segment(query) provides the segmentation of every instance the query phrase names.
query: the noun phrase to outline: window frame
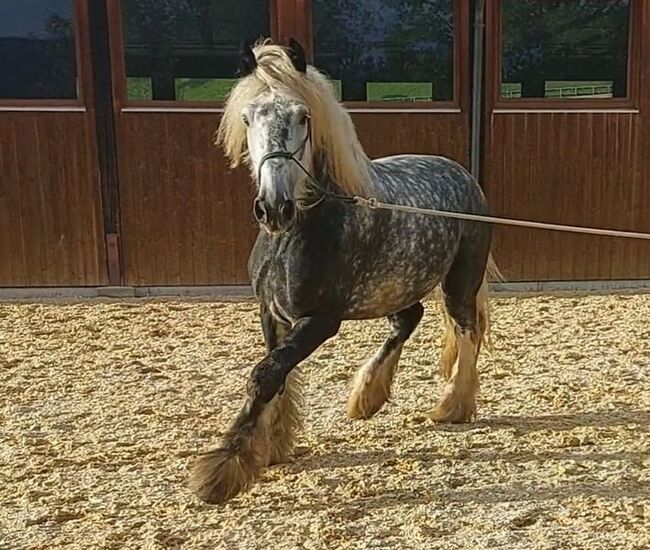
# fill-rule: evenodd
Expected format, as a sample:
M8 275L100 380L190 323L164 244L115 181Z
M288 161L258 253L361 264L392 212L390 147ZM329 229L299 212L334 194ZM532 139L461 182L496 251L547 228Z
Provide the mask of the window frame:
M92 103L92 79L89 45L89 25L87 0L72 0L72 13L74 29L75 51L75 59L77 78L77 99L0 99L0 111L12 110L37 111L85 111L87 106Z
M190 101L168 100L129 100L127 96L127 84L126 65L122 19L121 4L120 0L109 0L108 5L109 39L110 45L110 56L113 76L112 83L115 111L136 111L164 112L168 111L211 112L222 112L225 101ZM277 40L278 30L278 20L282 12L282 7L287 8L286 3L281 0L268 0L271 40Z
M628 34L628 51L626 73L626 97L602 98L577 98L573 99L547 98L515 98L505 99L501 97L502 63L502 0L493 0L487 15L486 42L487 58L486 81L486 88L491 105L491 109L503 111L522 110L564 110L568 111L589 110L638 109L640 78L642 4L644 0L630 0L629 12L630 16Z
M469 96L468 92L469 80L470 55L469 40L469 28L471 23L470 10L470 0L452 0L453 14L453 42L452 46L453 96L451 100L413 101L396 102L376 101L346 101L342 102L345 108L353 112L401 112L405 111L416 112L459 112L469 107ZM306 5L309 16L305 18L309 23L308 35L310 39L309 48L310 63L314 61L313 23L312 16L311 1L307 0Z

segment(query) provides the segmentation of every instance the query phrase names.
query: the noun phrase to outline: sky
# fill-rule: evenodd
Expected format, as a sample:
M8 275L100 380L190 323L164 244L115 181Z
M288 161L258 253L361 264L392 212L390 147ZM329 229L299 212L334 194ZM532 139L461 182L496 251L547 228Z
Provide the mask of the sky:
M41 35L45 23L50 15L56 14L67 19L71 19L73 0L0 0L0 37L24 37Z

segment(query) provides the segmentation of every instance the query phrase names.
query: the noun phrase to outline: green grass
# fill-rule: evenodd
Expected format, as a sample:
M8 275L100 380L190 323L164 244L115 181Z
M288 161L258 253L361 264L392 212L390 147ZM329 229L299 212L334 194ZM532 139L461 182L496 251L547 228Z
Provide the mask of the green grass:
M338 101L342 101L342 82L343 81L339 80L330 79L329 81L332 86L334 90L335 95Z
M508 98L515 97L520 97L521 93L522 85L519 83L507 83L503 82L501 85L501 93L502 97Z
M367 101L411 101L414 96L419 100L432 100L433 94L433 87L431 83L415 83L393 82L368 82L366 85L366 91ZM343 91L343 84L341 80L337 79L330 79L329 81L333 88L336 97L338 101L342 101Z
M546 89L552 88L565 87L588 86L597 86L610 85L613 83L610 81L546 81L545 85Z
M433 97L433 85L429 82L367 82L366 87L367 101L431 101ZM227 95L235 83L237 79L183 78L175 78L175 95L177 101L224 101ZM127 77L127 99L137 101L153 100L152 80L148 77ZM339 102L342 98L342 81L333 79L329 81Z
M177 101L223 101L232 87L236 82L236 79L206 79L184 78L175 78L175 95ZM127 99L136 101L153 100L152 82L151 78L145 77L127 77Z
M127 77L127 99L129 100L138 101L151 100L153 95L152 90L152 82L150 78L142 77Z
M425 82L367 82L366 87L367 101L431 101L433 98L433 84Z
M433 83L421 82L367 82L366 87L367 101L433 101ZM228 93L235 83L236 79L219 79L175 78L176 96L177 101L224 101ZM612 85L612 81L546 81L545 86L545 97L555 98L559 97L557 89L564 88L574 88L597 87L597 94L605 95L607 87ZM127 96L128 100L141 101L152 100L153 96L151 78L145 77L127 77ZM521 97L521 83L502 83L502 97L513 98ZM338 101L342 100L342 80L330 80ZM580 97L589 97L588 90L578 90ZM576 97L569 94L563 97Z
M179 101L224 101L227 95L237 81L236 79L206 79L184 78L175 78L176 92L176 99Z
M611 88L613 84L611 81L572 81L566 80L562 81L545 81L545 98L557 98L562 97L569 98L573 97L588 98L590 94L595 92L596 96L602 97L608 93L611 97ZM501 88L501 95L505 98L517 98L521 97L522 84L518 83L502 83ZM594 91L589 89L593 87L597 88ZM560 90L564 92L560 97Z

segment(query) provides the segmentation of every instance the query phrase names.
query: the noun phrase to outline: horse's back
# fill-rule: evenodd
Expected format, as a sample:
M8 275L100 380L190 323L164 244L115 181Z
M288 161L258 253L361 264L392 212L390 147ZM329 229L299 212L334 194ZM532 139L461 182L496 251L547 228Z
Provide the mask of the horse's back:
M371 164L374 178L372 182L373 190L384 200L426 208L445 209L475 213L486 213L487 204L480 188L473 177L462 165L447 157L433 155L403 154L374 159Z

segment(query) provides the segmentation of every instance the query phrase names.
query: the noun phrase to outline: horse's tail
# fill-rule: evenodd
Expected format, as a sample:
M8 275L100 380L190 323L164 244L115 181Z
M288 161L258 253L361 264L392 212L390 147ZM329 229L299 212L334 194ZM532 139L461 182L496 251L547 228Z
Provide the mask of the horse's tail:
M491 333L491 308L490 301L489 282L504 282L505 280L496 263L491 252L488 257L488 259L485 272L482 283L476 298L477 304L477 322L482 339L482 342L489 351L493 348Z

